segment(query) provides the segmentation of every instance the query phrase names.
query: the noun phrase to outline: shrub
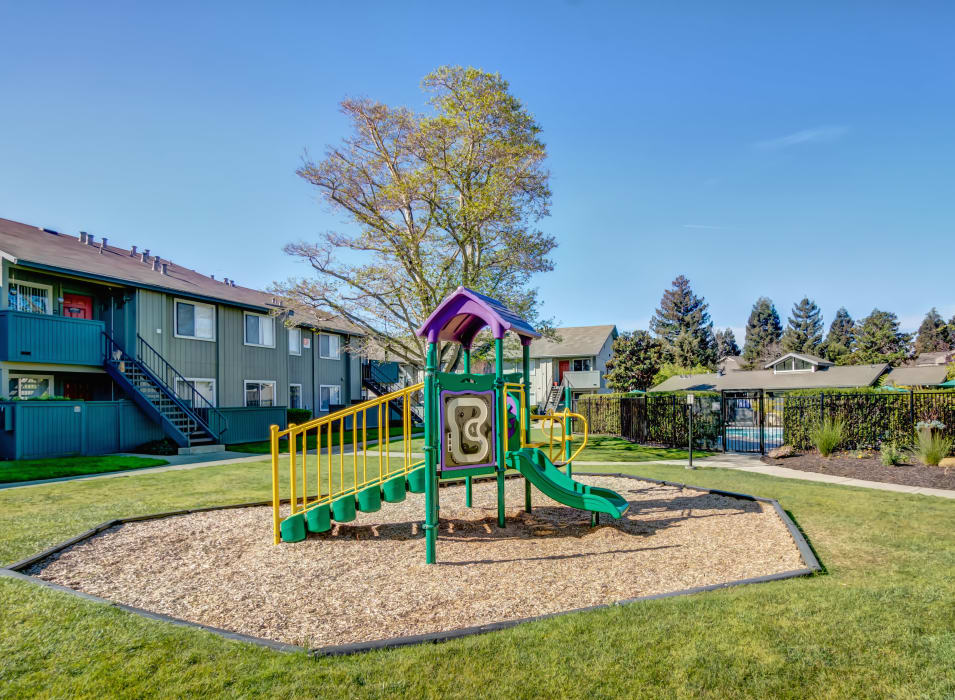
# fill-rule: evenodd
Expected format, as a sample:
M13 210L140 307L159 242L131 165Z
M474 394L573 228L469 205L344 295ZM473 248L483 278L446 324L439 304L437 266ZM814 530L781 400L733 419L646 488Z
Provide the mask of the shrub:
M905 453L894 443L883 443L880 449L880 460L883 465L888 466L896 466L902 464L905 458Z
M178 446L173 442L167 438L151 441L138 446L133 451L140 454L165 455L174 455L178 454Z
M914 452L923 464L929 466L938 466L941 461L948 455L952 448L953 440L937 434L921 433L918 437L914 450Z
M287 419L289 424L294 423L300 425L310 420L312 416L312 411L308 409L294 408L289 408L287 411Z
M843 439L843 422L836 420L828 419L814 426L810 432L810 438L812 443L823 457L829 457L839 446Z

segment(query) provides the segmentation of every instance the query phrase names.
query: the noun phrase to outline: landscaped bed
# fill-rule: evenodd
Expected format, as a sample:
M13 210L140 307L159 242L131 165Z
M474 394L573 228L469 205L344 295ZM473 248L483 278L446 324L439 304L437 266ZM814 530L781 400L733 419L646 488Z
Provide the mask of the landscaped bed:
M421 523L424 496L409 493L407 499L296 544L273 545L271 508L259 507L207 512L118 525L35 566L29 573L109 600L248 635L315 647L430 633L608 603L619 600L797 570L806 567L788 530L770 504L616 476L585 476L582 480L618 491L631 502L630 511L621 519L590 528L588 514L554 503L535 491L533 514L523 513L524 480L510 480L507 485L508 527L497 529L494 483L474 484L474 509L463 508L463 487L441 488L441 520L437 566L425 565Z
M761 459L764 463L802 471L821 473L850 478L920 487L947 489L955 489L955 468L947 468L939 466L927 466L914 463L911 459L906 464L885 466L881 463L878 451L860 451L840 452L826 458L814 451L794 455L786 458L776 459L766 456Z

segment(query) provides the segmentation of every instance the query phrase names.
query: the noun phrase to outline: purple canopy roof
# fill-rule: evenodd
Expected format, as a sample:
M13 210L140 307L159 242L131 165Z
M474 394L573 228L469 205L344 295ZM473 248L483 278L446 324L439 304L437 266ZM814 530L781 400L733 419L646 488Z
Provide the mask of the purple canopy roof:
M447 341L458 342L469 348L475 336L484 326L489 326L494 337L501 340L509 329L520 336L523 345L529 345L532 340L541 337L529 323L519 317L498 301L469 289L460 286L436 308L417 332L419 336L427 338L428 342Z

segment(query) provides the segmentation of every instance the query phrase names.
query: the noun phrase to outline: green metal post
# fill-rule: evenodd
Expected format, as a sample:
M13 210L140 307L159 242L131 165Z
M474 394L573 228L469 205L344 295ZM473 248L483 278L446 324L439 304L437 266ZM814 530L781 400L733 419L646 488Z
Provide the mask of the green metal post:
M529 345L524 343L522 338L522 365L524 392L524 398L523 407L518 406L522 413L519 418L523 426L523 431L528 442L530 440L530 368ZM532 511L531 483L525 478L525 511L529 513Z
M504 493L505 485L504 473L505 469L505 444L507 428L506 418L501 411L504 381L503 376L503 342L502 338L495 338L495 406L497 441L497 483L498 527L505 528L505 497Z
M565 441L564 446L564 457L567 461L566 468L566 473L568 477L572 477L572 465L569 460L572 450L570 442ZM565 394L564 401L565 409L565 413L571 411L571 390L570 386L565 386L564 390ZM571 429L572 423L570 418L565 416L564 429L565 438L571 436Z
M463 347L464 374L470 374L471 370L471 354L470 347ZM472 476L466 476L466 507L472 507L473 502L472 491Z
M437 421L435 389L436 357L436 343L429 343L426 358L426 364L424 384L425 461L426 479L425 488L426 516L424 525L426 546L426 563L433 565L436 561L436 542L437 518L436 496L437 486L437 453L438 447L436 443L437 432L435 428Z

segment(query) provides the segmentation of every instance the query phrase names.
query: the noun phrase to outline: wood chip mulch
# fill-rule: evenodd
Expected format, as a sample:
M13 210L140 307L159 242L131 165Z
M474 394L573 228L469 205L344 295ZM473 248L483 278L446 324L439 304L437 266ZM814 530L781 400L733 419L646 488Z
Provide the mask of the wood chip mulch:
M607 603L624 599L799 569L804 566L791 535L770 505L625 478L584 476L580 480L616 490L631 502L630 510L618 521L603 517L598 528L589 527L589 514L553 502L535 489L533 514L523 513L524 480L507 481L507 528L496 526L496 488L492 481L474 485L474 508L465 508L463 485L440 489L441 515L437 566L424 564L423 495L411 494L401 504L383 504L380 512L359 514L358 519L296 544L272 545L271 508L221 510L116 526L33 567L30 574L107 599L202 624L289 643L315 647L429 633Z
M867 451L837 453L828 458L824 458L817 452L809 452L782 459L762 458L763 463L803 471L821 473L850 478L912 486L945 489L955 489L955 468L936 467L910 463L902 465L882 465L877 452Z

